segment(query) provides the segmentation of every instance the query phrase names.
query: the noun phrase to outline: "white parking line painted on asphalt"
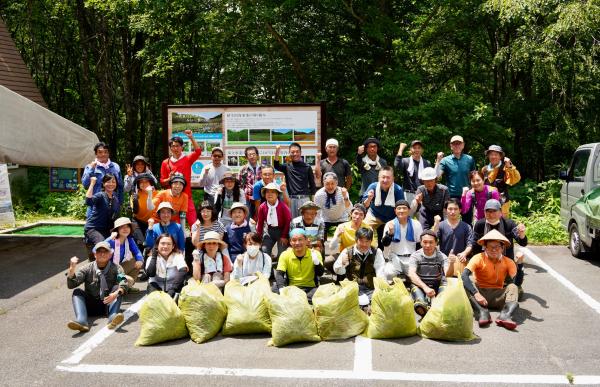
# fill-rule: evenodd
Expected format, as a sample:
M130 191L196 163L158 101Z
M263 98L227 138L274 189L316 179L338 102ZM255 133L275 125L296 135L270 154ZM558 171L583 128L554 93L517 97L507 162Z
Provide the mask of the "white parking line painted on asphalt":
M77 364L89 353L111 335L118 327L113 330L109 329L105 326L74 351L70 357L62 361L62 363L69 364ZM128 308L124 313L124 320L121 325L138 312L146 297L146 295Z
M521 248L521 251L523 251L527 257L533 261L538 265L548 272L548 273L556 279L568 289L570 290L585 303L593 309L600 314L600 303L594 299L592 297L576 286L570 281L552 268L528 248Z
M60 371L80 373L130 374L147 375L175 375L198 376L226 376L294 379L338 379L361 380L375 380L467 383L538 384L570 384L566 375L505 374L439 374L373 371L329 370L304 370L282 369L245 369L194 367L166 366L136 366L105 364L80 364L75 366L57 366L56 369ZM600 375L574 375L573 384L600 384Z
M355 346L354 369L355 372L368 372L372 371L373 367L372 362L372 342L370 338L359 335L355 337Z

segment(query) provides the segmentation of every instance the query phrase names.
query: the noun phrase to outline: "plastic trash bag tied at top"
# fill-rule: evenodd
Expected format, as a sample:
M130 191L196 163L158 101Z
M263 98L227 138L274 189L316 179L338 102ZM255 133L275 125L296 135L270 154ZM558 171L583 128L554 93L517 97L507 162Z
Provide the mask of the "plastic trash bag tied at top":
M313 342L322 340L318 334L315 317L312 309L308 302L307 297L305 292L297 287L293 286L289 286L281 289L280 294L272 294L267 298L269 312L272 325L272 338L267 345L272 346L282 346L297 342Z
M394 285L389 285L384 279L378 278L374 278L374 282L375 290L372 297L371 304L371 314L369 317L369 324L365 333L366 337L377 339L388 339L412 336L416 335L417 331L416 321L414 315L414 304L412 299L402 280L398 278L394 278Z
M179 306L183 314L188 331L192 340L197 343L203 343L216 336L222 327L227 315L227 309L224 297L218 287L212 283L207 284L192 281L183 288L179 300Z
M266 299L271 293L271 288L268 279L259 273L259 279L247 286L241 285L239 281L235 280L228 282L225 287L225 303L227 307L227 315L222 332L223 335L233 335L263 333L271 333L271 323Z
M314 312L317 323L318 333L323 340L332 340L349 338L360 334L364 331L368 324L368 317L360 308L358 302L358 283L351 281L343 280L340 287L332 283L320 286L315 293L312 299Z
M468 341L478 338L473 332L473 312L463 286L461 278L454 284L449 284L446 289L433 299L431 307L419 324L418 333L425 338L453 341Z
M150 345L186 337L188 333L183 315L173 299L167 293L160 291L155 291L148 295L146 300L139 310L139 317L141 324L141 329L140 334L135 343L136 346L141 346Z

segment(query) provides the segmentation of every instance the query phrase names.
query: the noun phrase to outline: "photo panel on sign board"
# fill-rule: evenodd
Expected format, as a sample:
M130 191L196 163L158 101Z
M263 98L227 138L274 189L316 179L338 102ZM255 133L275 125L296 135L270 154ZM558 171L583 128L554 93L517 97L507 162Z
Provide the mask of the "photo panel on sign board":
M252 142L270 142L271 140L271 131L268 129L253 129L249 130L249 141Z
M248 142L248 129L228 129L227 132L227 142L229 143L244 142Z

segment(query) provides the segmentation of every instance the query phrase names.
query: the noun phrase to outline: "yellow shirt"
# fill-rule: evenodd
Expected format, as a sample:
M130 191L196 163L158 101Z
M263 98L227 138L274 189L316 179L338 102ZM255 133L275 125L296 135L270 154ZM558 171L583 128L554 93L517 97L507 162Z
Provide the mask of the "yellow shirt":
M355 237L356 231L351 226L353 222L349 221L342 224L344 227L344 232L339 235L340 242L339 251L340 253L347 248L353 246L355 243ZM378 243L376 233L374 232L373 240L371 246L377 249ZM363 228L372 229L369 225L363 221L360 227Z
M321 255L317 250L307 249L303 258L298 260L293 249L290 248L281 254L279 258L277 269L287 273L289 286L308 287L316 287L315 280L314 264L312 260L313 254L316 254L322 265L323 260Z

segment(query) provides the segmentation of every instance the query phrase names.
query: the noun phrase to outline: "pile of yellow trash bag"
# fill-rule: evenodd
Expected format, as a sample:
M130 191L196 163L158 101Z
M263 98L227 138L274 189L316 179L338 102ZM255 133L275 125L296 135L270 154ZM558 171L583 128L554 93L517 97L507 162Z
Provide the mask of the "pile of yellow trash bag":
M235 280L228 282L223 296L215 284L205 284L193 281L184 287L179 298L179 305L167 294L160 291L152 292L140 309L141 331L135 345L149 345L190 336L195 343L202 343L208 341L220 332L224 335L235 335L265 333L272 334L267 345L279 347L298 342L311 342L346 339L363 334L372 339L389 339L406 337L418 334L425 338L453 341L467 341L477 338L473 333L473 313L461 281L451 284L433 300L431 307L417 328L412 298L401 280L396 278L392 285L379 278L374 279L375 288L371 302L371 315L367 316L359 306L359 288L357 283L345 280L340 285L328 284L319 287L312 298L313 306L309 305L305 291L293 286L281 289L280 294L272 293L268 279L260 275L257 280L245 287Z

